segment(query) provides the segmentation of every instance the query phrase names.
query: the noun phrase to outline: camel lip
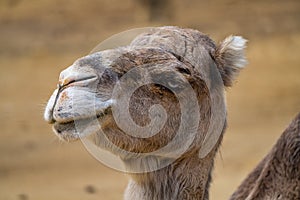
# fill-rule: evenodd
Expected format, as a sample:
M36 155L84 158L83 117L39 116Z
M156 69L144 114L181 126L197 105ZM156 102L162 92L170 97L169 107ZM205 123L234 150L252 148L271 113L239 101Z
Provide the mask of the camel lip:
M65 122L58 122L56 120L53 124L53 130L56 135L63 140L68 142L77 140L81 138L81 134L82 133L78 132L78 126L86 126L93 121L96 120L101 124L101 120L103 120L107 115L111 114L111 110L110 107L109 107L95 115L89 116L90 117L79 118L75 120L71 119L67 119L63 121Z
M70 118L66 118L60 121L57 121L55 120L51 123L54 124L67 125L72 123L81 122L79 121L89 120L97 118L97 119L102 118L106 115L110 113L110 107L106 108L105 110L101 111L94 115L81 117L76 117L76 119Z
M100 118L109 113L111 113L112 108L115 101L110 99L106 101L95 101L100 103L95 103L94 107L89 105L80 105L75 108L67 109L64 111L61 106L57 109L52 108L45 111L45 119L48 123L53 124L57 123L62 124L67 124L74 121L79 121L87 119L96 118Z

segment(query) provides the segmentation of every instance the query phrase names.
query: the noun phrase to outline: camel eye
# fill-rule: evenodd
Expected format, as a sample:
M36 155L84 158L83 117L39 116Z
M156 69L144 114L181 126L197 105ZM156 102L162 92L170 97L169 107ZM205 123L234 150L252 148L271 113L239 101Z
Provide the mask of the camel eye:
M191 73L189 69L187 68L177 68L177 70L181 73L182 73L186 74L191 75Z

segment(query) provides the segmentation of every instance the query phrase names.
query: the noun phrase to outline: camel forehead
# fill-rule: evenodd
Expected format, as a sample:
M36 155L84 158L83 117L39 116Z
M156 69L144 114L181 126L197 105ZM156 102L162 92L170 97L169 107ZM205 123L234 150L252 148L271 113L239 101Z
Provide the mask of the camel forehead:
M107 50L95 53L81 58L74 62L74 64L69 67L61 72L60 79L64 79L70 76L79 78L81 76L89 74L94 74L98 76L98 78L108 78L111 76L106 76L102 77L102 75L110 73L116 75L120 77L129 71L137 67L148 67L150 71L156 74L169 72L170 70L167 69L173 69L177 65L183 64L175 57L170 53L158 48L119 48L117 49Z
M103 73L115 73L119 78L133 68L149 64L156 64L164 63L165 67L158 69L166 73L170 62L175 62L182 61L181 58L189 62L195 68L196 68L199 74L205 75L209 73L209 69L213 62L212 58L208 52L215 48L214 42L207 36L197 31L186 29L182 29L175 27L165 27L163 28L155 28L147 33L141 34L134 39L130 45L126 46L94 53L79 59L71 66L61 73L61 80L68 76L84 76L84 74L94 73L100 78Z

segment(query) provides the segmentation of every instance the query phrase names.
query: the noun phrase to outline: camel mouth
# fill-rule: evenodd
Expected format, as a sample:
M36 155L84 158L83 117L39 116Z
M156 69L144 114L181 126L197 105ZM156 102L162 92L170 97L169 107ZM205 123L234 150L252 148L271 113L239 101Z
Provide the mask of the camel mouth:
M83 133L82 129L88 128L93 122L94 124L96 119L97 121L98 129L102 128L101 127L101 124L105 121L106 117L110 115L112 112L110 107L109 107L107 108L101 112L97 113L97 114L82 118L79 118L75 120L71 119L66 119L65 122L54 122L53 127L52 127L54 132L58 137L64 141L69 142L75 141L81 138L83 138L90 134L92 134L91 130L87 130L87 132Z

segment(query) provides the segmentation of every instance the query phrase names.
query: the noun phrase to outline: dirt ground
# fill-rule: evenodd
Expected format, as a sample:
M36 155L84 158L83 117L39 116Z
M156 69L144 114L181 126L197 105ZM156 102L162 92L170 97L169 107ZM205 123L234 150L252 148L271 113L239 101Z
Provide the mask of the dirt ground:
M247 174L270 149L281 133L300 109L300 2L296 0L239 1L235 0L218 1L176 0L168 2L163 11L158 11L154 15L137 0L88 0L84 1L66 0L0 0L0 163L0 200L83 200L108 200L121 199L127 180L126 176L103 165L94 159L84 148L80 142L66 144L59 141L52 132L50 127L43 119L43 110L46 102L56 85L59 73L76 59L87 54L96 45L111 35L131 28L148 26L171 25L194 28L206 33L218 41L231 34L244 35L249 41L247 55L250 63L241 74L234 86L227 91L228 117L229 128L226 133L220 152L217 156L211 191L211 199L227 199Z

